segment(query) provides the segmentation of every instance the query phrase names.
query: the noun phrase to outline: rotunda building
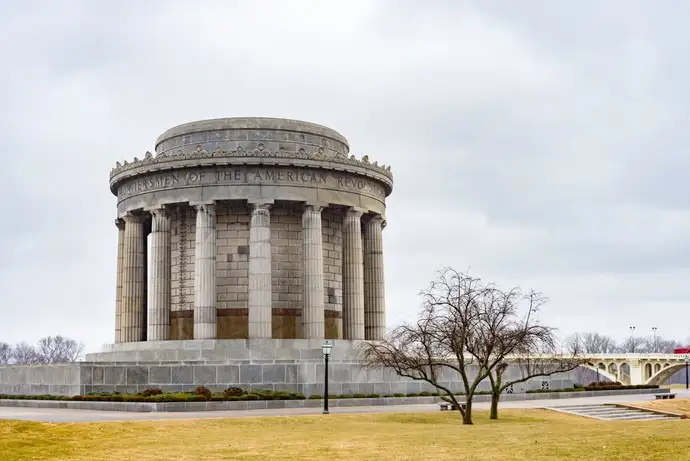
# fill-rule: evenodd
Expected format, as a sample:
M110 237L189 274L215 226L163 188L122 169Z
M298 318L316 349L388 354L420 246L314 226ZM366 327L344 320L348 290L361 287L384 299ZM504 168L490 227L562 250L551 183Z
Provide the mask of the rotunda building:
M378 340L384 337L386 328L382 232L385 226L385 201L393 187L391 168L351 155L347 140L334 130L315 124L292 120L268 118L229 118L192 122L169 129L158 138L154 154L147 152L143 158L117 165L110 174L110 190L117 196L118 236L115 343L203 339L313 339Z

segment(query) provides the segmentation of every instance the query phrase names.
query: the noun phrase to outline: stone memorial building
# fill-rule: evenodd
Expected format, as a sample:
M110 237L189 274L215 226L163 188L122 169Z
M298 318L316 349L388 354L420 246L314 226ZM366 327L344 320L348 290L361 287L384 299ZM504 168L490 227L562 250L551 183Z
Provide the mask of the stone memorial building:
M385 200L392 190L391 168L352 156L346 139L334 130L315 124L291 120L264 118L229 118L186 123L166 131L157 139L154 155L147 152L144 158L117 165L110 177L110 189L117 197L117 225L118 239L115 343L204 339L316 339L381 340L386 327L382 232L385 225Z

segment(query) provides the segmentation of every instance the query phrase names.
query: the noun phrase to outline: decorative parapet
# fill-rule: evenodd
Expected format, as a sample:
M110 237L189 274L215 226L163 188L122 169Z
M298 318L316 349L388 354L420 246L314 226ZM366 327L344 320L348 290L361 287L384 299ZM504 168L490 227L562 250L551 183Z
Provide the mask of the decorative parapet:
M259 143L255 149L246 150L240 146L237 150L229 151L219 148L209 153L199 144L194 150L187 152L180 150L173 154L169 152L155 156L147 151L143 159L134 158L133 162L124 161L124 163L116 162L116 166L111 170L110 179L121 173L144 166L159 164L172 161L213 158L224 158L231 157L235 158L250 157L299 159L324 161L367 168L377 172L387 177L392 181L393 177L390 166L380 165L376 162L370 162L367 154L360 161L353 155L348 156L341 153L326 151L320 146L312 152L307 152L303 147L296 151L289 151L283 148L276 151L271 151L265 148L263 143Z

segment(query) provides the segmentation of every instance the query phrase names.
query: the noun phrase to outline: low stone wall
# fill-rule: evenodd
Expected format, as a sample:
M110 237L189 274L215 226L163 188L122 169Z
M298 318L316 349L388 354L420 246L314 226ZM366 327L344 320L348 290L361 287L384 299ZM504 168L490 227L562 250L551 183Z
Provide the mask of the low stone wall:
M249 340L199 340L122 343L106 345L103 353L87 354L86 361L67 365L0 366L0 394L31 395L50 394L67 396L97 392L137 393L148 388L158 388L166 392L181 392L194 390L199 385L215 391L221 391L231 386L249 390L261 389L302 393L306 395L321 394L323 390L324 368L321 340L253 339ZM333 347L329 365L330 394L371 394L386 395L434 392L435 388L427 383L400 377L391 369L369 369L359 360L358 351L361 341L332 340ZM570 372L543 378L536 378L515 386L515 393L547 387L552 389L572 387L577 380L576 373ZM462 392L464 388L459 375L447 368L441 374L439 383L455 392ZM505 380L521 377L521 371L509 366L504 375ZM490 389L489 380L484 380L476 390L485 391ZM477 373L476 367L469 367L470 379Z
M319 408L323 406L323 399L289 400L242 401L174 402L159 403L143 402L95 402L0 399L0 406L9 407L67 409L137 412L188 412L211 411L226 411L270 409L307 408ZM516 394L506 394L501 397L501 401L547 400L622 395L631 395L669 393L670 389L631 389L625 390L567 392ZM432 404L440 402L440 397L436 396L424 397L363 398L343 399L329 399L329 407L379 406L398 405ZM490 395L476 395L472 402L490 402Z

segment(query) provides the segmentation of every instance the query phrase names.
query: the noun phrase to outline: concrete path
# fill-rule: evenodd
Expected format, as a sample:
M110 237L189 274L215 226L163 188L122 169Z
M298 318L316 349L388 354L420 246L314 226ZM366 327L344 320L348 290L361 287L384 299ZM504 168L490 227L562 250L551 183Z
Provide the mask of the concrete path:
M0 419L7 419L50 422L90 422L181 419L278 416L321 415L322 409L316 408L277 409L259 410L192 412L182 412L178 413L166 412L155 413L115 412L84 410L58 409L43 409L0 407ZM654 395L632 395L554 400L537 400L505 402L501 404L501 408L537 408L612 403L630 403L654 400ZM388 413L402 413L440 411L437 404L423 404L421 405L401 405L333 408L329 417L345 414ZM678 398L690 398L690 392L683 390L674 390ZM490 403L475 403L473 408L486 410Z

